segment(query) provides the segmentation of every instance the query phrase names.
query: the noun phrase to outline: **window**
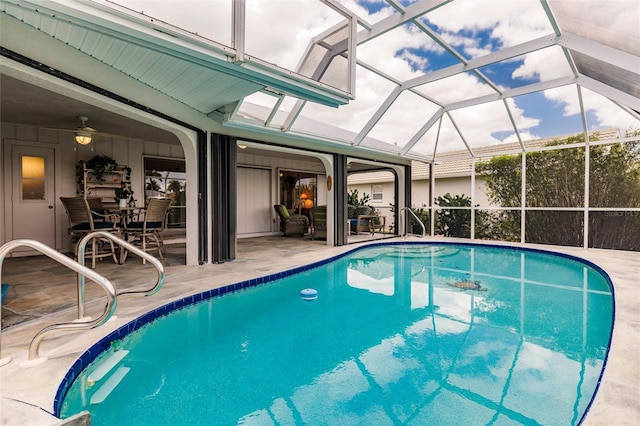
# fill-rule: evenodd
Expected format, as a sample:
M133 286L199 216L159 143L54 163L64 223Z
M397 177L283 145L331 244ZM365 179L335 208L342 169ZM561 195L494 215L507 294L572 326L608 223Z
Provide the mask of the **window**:
M172 199L168 219L168 227L173 228L184 228L186 225L186 184L185 161L180 159L169 159L145 157L145 206L147 200L151 198L168 198Z
M383 186L381 185L372 185L371 187L372 197L372 201L375 202L379 202L383 201Z

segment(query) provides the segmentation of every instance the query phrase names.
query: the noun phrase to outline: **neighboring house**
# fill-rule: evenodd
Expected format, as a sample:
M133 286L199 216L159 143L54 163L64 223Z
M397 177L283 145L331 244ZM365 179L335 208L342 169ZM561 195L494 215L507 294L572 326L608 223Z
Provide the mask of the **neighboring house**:
M473 198L473 205L479 207L493 207L487 194L485 182L481 176L475 176L475 189L471 187L473 163L468 150L444 153L438 156L438 162L434 164L435 174L434 200L448 193L452 195L464 195ZM389 210L389 206L394 203L394 176L391 172L377 171L350 174L348 178L348 190L357 189L360 195L367 194L371 197L370 205L377 208L381 213ZM429 164L415 161L412 164L412 181L411 208L429 208ZM509 152L519 154L522 148L520 143L508 143L497 145L472 148L476 163L490 159L494 155ZM555 137L538 139L522 142L527 153L538 150L556 139L561 140L573 135L564 135ZM615 129L597 131L600 141L620 138L620 131Z

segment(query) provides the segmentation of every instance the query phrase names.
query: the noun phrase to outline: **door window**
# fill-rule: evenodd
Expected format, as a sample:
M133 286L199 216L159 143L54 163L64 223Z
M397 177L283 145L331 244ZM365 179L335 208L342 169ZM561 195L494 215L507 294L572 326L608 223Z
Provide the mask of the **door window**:
M36 200L40 201L46 199L46 184L45 161L45 157L35 156L22 156L21 163L21 199L24 201L31 201Z

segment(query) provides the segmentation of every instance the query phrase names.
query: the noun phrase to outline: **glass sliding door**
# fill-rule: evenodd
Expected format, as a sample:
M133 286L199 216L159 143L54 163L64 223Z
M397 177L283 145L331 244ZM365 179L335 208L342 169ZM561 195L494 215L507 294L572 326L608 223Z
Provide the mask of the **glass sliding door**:
M317 178L316 174L294 171L280 170L280 203L284 205L293 214L301 214L309 217L310 211L317 203L317 193L316 188Z

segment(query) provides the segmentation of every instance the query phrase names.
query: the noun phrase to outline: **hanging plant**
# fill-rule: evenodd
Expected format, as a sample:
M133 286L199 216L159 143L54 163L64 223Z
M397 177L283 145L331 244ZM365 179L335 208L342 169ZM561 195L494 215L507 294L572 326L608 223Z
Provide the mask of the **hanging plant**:
M104 175L112 172L117 169L118 165L116 161L108 156L102 155L96 155L85 163L86 168L92 170L92 174L97 181L104 182ZM82 161L77 163L82 167Z

